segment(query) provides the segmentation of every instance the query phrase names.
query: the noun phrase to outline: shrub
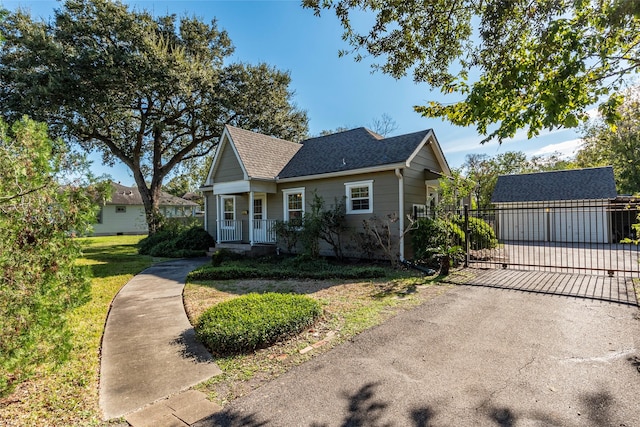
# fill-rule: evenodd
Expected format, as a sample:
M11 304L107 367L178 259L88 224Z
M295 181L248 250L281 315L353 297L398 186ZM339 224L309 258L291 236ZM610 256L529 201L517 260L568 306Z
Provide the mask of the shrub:
M200 227L193 227L180 231L175 227L171 227L162 230L141 240L138 244L138 250L139 254L160 257L183 258L198 257L206 255L206 250L214 244L214 240L205 230Z
M142 239L138 244L138 253L142 255L150 255L153 248L157 245L175 238L175 234L169 230L165 231L163 230Z
M496 247L498 242L494 230L487 222L480 218L473 217L469 217L469 225L471 249L477 250L478 249L491 249ZM453 222L459 226L463 233L464 224L464 218L459 216L453 219ZM464 234L462 234L462 244L464 241Z
M90 298L90 283L87 269L76 264L82 250L80 240L70 237L70 230L80 235L88 232L97 212L94 201L107 195L108 183L89 185L90 181L84 178L86 163L70 154L61 140L51 140L47 135L47 126L24 118L10 127L0 119L0 251L0 397L4 396L36 370L37 365L51 363L52 367L64 361L71 349L70 331L67 321L69 311L80 306Z
M251 351L268 346L282 339L300 332L311 325L322 313L321 304L309 297L300 295L271 293L259 294L254 294L245 295L216 305L204 312L197 322L195 329L198 339L202 342L213 352L217 354L234 354Z
M416 222L416 228L412 231L411 236L416 259L429 259L437 249L453 246L457 246L464 242L464 233L455 223L439 218L424 218Z
M204 250L207 250L215 245L215 242L212 236L205 230L201 227L197 226L196 227L192 227L180 233L176 239L175 245L179 249Z

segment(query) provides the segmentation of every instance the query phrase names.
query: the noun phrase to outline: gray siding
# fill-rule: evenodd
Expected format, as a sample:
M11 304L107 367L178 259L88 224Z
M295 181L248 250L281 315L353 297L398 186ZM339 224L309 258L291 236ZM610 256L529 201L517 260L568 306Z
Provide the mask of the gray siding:
M436 159L432 148L430 144L426 144L411 162L411 167L404 170L404 174L405 180L404 184L405 200L405 212L411 212L413 204L425 204L426 200L425 169L429 169L438 172L442 171Z
M269 218L282 219L284 215L283 196L284 189L305 187L305 210L309 210L313 199L314 189L324 200L326 210L335 205L336 198L341 199L346 195L345 183L362 181L373 180L373 214L347 214L347 224L352 232L360 233L364 231L363 226L363 221L375 216L381 220L385 220L389 214L398 214L398 180L393 171L375 173L297 182L293 183L279 184L277 194L269 196L268 202ZM333 255L331 247L321 241L321 254L326 255ZM345 247L347 255L350 251L354 256L359 253L359 249L351 244L351 248ZM397 223L390 228L397 239L398 234ZM347 244L354 239L345 236L343 243Z
M244 174L236 156L233 150L229 144L225 144L219 160L215 174L213 178L213 182L225 182L236 181L244 179Z
M206 229L211 236L215 239L217 239L216 233L217 227L216 229L217 211L216 198L213 194L213 192L204 192L204 196L206 200L206 213L205 211L206 219Z

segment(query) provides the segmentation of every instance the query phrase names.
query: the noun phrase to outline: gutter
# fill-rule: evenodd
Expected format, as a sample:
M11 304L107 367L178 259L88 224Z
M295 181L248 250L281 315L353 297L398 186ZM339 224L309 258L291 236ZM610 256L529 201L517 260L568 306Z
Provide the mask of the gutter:
M351 169L342 171L338 171L319 174L284 178L276 177L276 182L281 183L304 181L330 178L378 172L394 170L406 166L406 162L402 162L400 163L388 164L377 166L355 169Z

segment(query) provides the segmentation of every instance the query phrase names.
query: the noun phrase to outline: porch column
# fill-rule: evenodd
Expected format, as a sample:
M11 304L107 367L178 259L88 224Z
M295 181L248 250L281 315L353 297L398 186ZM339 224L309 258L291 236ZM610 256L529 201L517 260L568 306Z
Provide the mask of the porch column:
M249 242L253 247L254 241L254 192L250 190L249 195L249 222L248 220L249 226Z
M216 213L216 243L220 244L220 235L221 231L220 227L221 209L220 204L221 198L220 194L216 195L215 205Z

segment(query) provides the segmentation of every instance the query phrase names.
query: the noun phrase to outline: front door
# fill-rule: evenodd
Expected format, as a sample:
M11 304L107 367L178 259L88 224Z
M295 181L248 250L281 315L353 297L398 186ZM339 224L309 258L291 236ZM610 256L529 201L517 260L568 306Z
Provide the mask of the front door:
M266 203L265 196L255 196L253 204L253 238L254 242L261 243L266 242L267 238L267 232L266 221L264 221L266 218Z

